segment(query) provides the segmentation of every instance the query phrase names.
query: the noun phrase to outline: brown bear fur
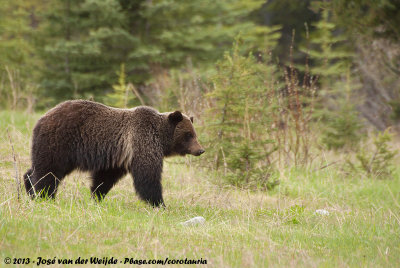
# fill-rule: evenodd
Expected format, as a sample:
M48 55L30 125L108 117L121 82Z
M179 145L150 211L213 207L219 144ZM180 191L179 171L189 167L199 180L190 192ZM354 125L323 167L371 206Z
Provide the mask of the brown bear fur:
M120 109L112 108L96 102L81 100L65 101L47 112L37 123L33 131L32 150L31 154L32 166L24 176L26 191L31 197L47 195L54 198L60 181L68 174L74 170L90 171L92 176L92 195L98 200L102 199L117 182L122 177L129 172L133 176L134 186L140 198L155 206L163 205L161 178L164 157L175 155L183 155L187 154L200 155L205 151L197 141L197 137L190 118L178 111L171 113L160 113L151 107L141 106L131 109Z

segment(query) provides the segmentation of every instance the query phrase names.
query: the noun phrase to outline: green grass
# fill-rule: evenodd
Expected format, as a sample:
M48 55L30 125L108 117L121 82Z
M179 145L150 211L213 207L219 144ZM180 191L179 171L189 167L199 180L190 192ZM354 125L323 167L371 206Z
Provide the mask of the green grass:
M16 151L20 177L29 166L30 137L33 126L39 115L28 116L22 113L0 112L0 264L7 257L32 258L43 257L48 258L107 257L145 259L201 259L206 259L209 265L217 267L281 266L302 267L396 267L400 266L400 170L396 172L394 179L388 180L345 178L331 166L320 171L300 170L285 170L281 176L281 184L273 190L268 192L242 190L222 184L222 180L211 173L192 166L190 156L182 161L172 158L166 160L163 177L164 195L167 209L154 209L138 200L133 188L131 179L128 175L113 189L102 203L98 204L90 199L88 174L75 172L64 180L55 201L30 201L24 191L18 202L11 149L5 128L9 129ZM203 226L183 227L179 223L196 216L202 216L207 220ZM315 215L315 209L326 209L331 213L327 216Z

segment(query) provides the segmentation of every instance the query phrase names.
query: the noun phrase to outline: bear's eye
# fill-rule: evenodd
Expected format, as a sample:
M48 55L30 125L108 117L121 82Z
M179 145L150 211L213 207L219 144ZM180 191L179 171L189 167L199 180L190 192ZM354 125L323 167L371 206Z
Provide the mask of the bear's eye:
M185 134L185 138L186 140L190 140L192 137L193 139L193 137L192 133L188 132L186 133Z

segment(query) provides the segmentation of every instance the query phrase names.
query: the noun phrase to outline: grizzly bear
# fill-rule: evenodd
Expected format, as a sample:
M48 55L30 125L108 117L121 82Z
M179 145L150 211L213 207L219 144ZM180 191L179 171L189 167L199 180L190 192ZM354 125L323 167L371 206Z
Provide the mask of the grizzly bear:
M164 206L162 194L161 176L164 157L191 154L197 156L203 154L204 150L197 140L197 136L192 124L193 120L179 111L164 113L160 113L151 107L141 106L131 109L117 109L95 102L83 100L65 101L50 110L37 122L33 132L31 157L32 166L24 176L25 187L27 192L32 198L36 196L54 198L59 184L66 175L76 169L91 172L92 182L91 191L93 197L97 200L103 199L110 190L123 176L129 172L133 178L134 187L140 198L154 206Z

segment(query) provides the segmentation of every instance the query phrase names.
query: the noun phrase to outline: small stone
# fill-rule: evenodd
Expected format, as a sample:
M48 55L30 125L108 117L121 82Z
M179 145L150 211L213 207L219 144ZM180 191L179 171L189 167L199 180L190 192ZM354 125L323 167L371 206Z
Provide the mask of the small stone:
M314 213L314 214L325 215L323 216L327 215L326 216L330 214L329 211L328 211L324 209L317 209Z
M181 223L181 225L186 226L188 226L201 225L205 223L205 219L203 217L199 216L195 217L191 219Z

